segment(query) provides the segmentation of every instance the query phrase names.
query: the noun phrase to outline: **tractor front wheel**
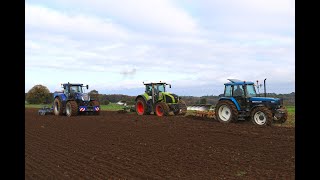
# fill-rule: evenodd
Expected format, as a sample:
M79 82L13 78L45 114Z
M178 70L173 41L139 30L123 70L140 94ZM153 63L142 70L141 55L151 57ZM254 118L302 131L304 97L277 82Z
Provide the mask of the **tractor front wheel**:
M233 102L225 100L222 100L218 102L215 109L216 118L217 118L219 122L225 123L236 122L238 118L238 111L236 107L233 103Z
M169 107L166 103L162 102L158 102L155 107L155 114L158 116L167 116L169 113Z
M140 97L139 97L136 102L135 106L136 112L138 115L146 115L147 113L147 105L144 99Z
M76 102L74 101L68 101L66 105L66 114L68 117L75 116L78 114L78 106Z
M174 115L179 115L177 114L181 115L185 115L187 112L187 108L186 103L182 100L181 99L178 103L179 109L176 111L174 111Z
M55 115L63 115L63 108L62 103L60 99L61 98L55 98L53 106L53 110Z
M259 125L261 126L266 125L270 126L272 123L273 118L272 113L267 107L257 107L252 111L251 116L252 121L255 125Z

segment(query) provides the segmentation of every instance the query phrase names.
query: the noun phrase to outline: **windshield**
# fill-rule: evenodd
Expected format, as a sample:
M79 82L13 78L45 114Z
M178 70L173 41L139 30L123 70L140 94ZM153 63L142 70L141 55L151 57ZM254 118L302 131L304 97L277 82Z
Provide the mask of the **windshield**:
M256 97L257 96L254 85L247 85L247 97Z
M82 93L83 91L81 86L71 86L70 88L71 92L73 92Z
M163 84L157 84L156 87L159 92L165 92L165 85Z

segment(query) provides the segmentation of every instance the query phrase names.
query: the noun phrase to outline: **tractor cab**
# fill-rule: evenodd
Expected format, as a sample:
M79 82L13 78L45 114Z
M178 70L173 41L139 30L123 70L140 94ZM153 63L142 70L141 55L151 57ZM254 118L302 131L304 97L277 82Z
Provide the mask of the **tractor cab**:
M169 88L171 88L171 84L167 84L167 83L159 81L161 82L157 83L144 83L144 84L146 87L145 93L152 97L152 99L154 99L153 97L160 97L158 96L164 92L166 92L166 86L169 85ZM156 99L158 98L154 98Z
M84 86L82 85L84 84L76 84L64 83L66 84L62 84L62 88L64 89L64 93L68 98L72 98L74 97L81 96L84 92L85 94L85 90L84 88L85 86L87 90L89 88L88 85Z

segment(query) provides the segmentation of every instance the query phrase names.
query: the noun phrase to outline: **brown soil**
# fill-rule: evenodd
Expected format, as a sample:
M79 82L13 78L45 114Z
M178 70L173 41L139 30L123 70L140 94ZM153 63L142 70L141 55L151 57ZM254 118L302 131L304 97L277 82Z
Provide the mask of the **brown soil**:
M272 126L268 127L262 127L256 126L249 122L223 124L213 120L179 116L158 117L154 115L139 116L134 113L123 113L102 111L99 116L92 115L71 117L50 115L42 116L37 114L37 109L25 109L25 179L166 179L291 179L295 179L295 132L294 128Z

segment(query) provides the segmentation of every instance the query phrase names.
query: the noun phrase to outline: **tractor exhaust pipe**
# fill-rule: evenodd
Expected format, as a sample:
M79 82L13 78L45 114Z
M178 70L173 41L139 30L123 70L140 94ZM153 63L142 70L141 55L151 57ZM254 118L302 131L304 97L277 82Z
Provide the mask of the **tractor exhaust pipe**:
M264 81L264 95L266 98L266 82L265 82L267 78L265 78Z

